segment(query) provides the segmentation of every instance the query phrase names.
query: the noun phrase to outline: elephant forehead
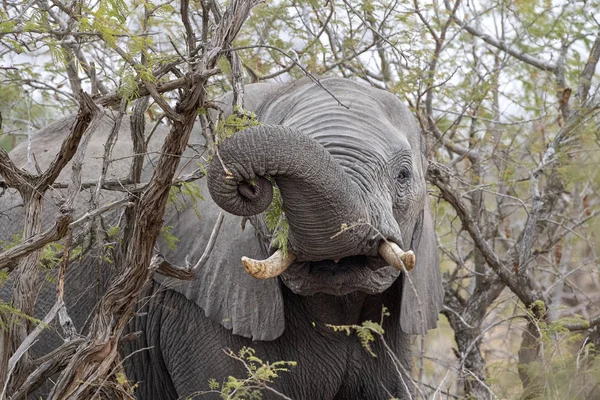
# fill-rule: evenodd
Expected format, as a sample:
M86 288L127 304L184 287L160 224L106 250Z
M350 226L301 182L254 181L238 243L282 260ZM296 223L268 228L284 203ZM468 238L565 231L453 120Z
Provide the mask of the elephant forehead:
M264 109L263 118L264 122L291 126L298 129L314 138L329 150L338 146L369 149L383 155L387 153L391 155L403 150L411 149L415 143L411 138L418 137L418 130L413 117L395 97L386 92L345 80L332 79L322 81L328 91L314 84L307 84L290 92L281 95Z
M366 155L378 155L386 160L390 158L398 152L411 150L411 146L405 135L390 126L376 127L378 126L356 124L348 126L330 125L328 123L311 133L311 136L327 149L330 153L335 154L342 150L352 151Z

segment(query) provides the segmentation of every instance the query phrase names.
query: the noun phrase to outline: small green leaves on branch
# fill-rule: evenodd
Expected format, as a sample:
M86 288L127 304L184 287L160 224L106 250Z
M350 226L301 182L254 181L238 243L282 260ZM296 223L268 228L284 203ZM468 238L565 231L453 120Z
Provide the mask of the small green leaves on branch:
M277 394L282 398L287 399L289 398L271 388L266 384L272 383L274 379L278 378L280 373L285 372L290 372L290 367L295 367L298 363L294 361L278 361L271 363L263 360L256 356L254 349L247 347L242 347L237 354L228 349L226 353L228 356L242 363L247 371L247 378L241 379L231 376L222 385L214 379L209 380L209 388L213 391L218 391L223 399L231 400L254 399L258 400L262 398L261 391L268 390Z
M205 200L198 185L194 182L182 182L177 185L173 185L169 191L168 202L169 204L173 204L176 210L181 212L191 206L199 220L201 218L201 214L198 205L198 201L203 201Z
M161 229L161 235L165 242L167 246L171 251L175 251L177 248L177 243L181 240L171 233L173 226L169 225L167 226L163 226Z
M242 109L235 108L233 113L223 120L219 121L216 130L216 135L219 140L224 140L231 137L235 133L250 127L261 125L261 124L256 118L255 113Z
M1 300L0 301L0 329L4 330L8 328L8 325L5 325L3 321L10 320L6 318L2 318L2 316L11 316L18 317L24 320L31 322L36 325L44 322L40 320L26 314L13 307L9 304Z
M355 331L363 347L368 353L374 357L378 357L377 356L372 349L371 345L375 339L375 335L382 337L385 332L382 326L384 318L390 315L388 310L385 306L382 308L381 319L379 323L371 321L365 321L360 325L334 325L326 324L326 326L332 329L336 332L344 332L349 336L354 331Z
M266 212L266 223L269 230L273 235L273 243L277 248L282 250L284 256L286 256L288 248L289 224L285 216L282 197L280 191L277 187L274 187L273 194L273 199Z
M214 148L213 146L214 154L218 157L227 176L231 179L231 173L220 158L218 147L219 143L231 137L235 133L243 130L247 128L260 125L260 123L256 118L255 113L242 109L234 108L234 112L225 119L218 122L213 138Z

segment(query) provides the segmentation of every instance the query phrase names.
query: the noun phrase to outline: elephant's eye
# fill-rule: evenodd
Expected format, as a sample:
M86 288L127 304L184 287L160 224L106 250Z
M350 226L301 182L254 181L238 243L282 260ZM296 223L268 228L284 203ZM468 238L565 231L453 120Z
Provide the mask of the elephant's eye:
M396 177L396 181L399 183L406 183L410 177L410 171L406 168L402 168Z

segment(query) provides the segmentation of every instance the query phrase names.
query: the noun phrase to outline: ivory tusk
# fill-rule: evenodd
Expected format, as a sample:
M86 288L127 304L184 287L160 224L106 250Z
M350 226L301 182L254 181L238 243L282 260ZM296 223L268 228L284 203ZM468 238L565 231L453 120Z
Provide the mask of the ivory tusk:
M282 273L295 261L296 257L293 253L289 252L284 256L283 251L279 249L266 260L257 260L246 257L242 257L242 263L247 273L253 277L259 279L266 279L276 277Z
M411 271L414 267L416 262L414 254L412 250L407 251L409 252L404 252L396 243L383 241L379 248L379 253L383 259L391 265L396 269L401 271L405 268L407 271Z

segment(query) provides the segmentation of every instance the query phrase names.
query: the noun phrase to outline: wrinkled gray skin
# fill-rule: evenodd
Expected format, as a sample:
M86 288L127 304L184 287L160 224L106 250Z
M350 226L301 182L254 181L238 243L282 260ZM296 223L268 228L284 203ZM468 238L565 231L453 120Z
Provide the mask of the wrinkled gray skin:
M142 399L170 399L208 390L208 382L211 377L222 383L230 374L242 378L247 375L241 364L225 355L224 349L238 350L243 346L253 346L258 357L267 361L294 360L299 365L275 380L271 386L294 399L359 399L408 398L412 385L406 376L401 376L379 341L373 346L378 358L371 357L361 346L356 336L334 331L324 324L359 324L366 320L380 321L383 304L391 314L384 320L385 339L407 373L411 370L410 334L423 333L435 326L442 297L438 258L425 187L426 162L419 129L411 113L391 94L343 79L322 79L322 83L336 98L306 79L291 85L259 84L246 86L245 104L266 126L238 133L221 146L220 155L234 179L223 179L221 164L212 164L208 180L211 196L230 213L245 215L262 212L268 200L252 193L260 189L261 176L272 176L280 189L290 227L289 246L298 259L281 277L261 281L248 276L239 262L243 255L263 260L274 251L268 239L259 239L250 223L241 231L242 217L228 213L211 256L195 281L185 282L157 276L140 304L141 310L128 329L140 333L137 340L126 342L128 378L139 383L137 394ZM207 200L198 204L203 217L200 221L192 209L170 211L164 221L181 240L174 252L160 245L162 253L175 264L183 265L186 257L194 263L204 250L220 208L210 197L205 178L198 183ZM94 303L92 293L99 293L112 268L100 265L90 257L80 266L72 267L67 290L75 322L81 328ZM415 252L417 265L406 277L377 257L377 246L383 237ZM57 149L66 127L64 122L39 133L32 146L42 167L51 160L39 155L47 148ZM93 161L89 154L84 175L97 176L99 161ZM121 133L117 153L131 152L127 133ZM10 154L24 167L26 148L22 145ZM41 296L40 307L47 309L53 304L52 291ZM2 220L0 241L15 227ZM100 154L107 133L98 133L96 157ZM0 212L11 204L10 194L0 198ZM359 224L335 237L342 224ZM116 165L112 175L122 176L126 166ZM228 96L222 103L226 110L231 101ZM52 344L48 337L40 348ZM115 194L105 193L105 202ZM13 209L11 218L19 220ZM156 134L157 142L165 134ZM350 108L341 107L336 99Z

